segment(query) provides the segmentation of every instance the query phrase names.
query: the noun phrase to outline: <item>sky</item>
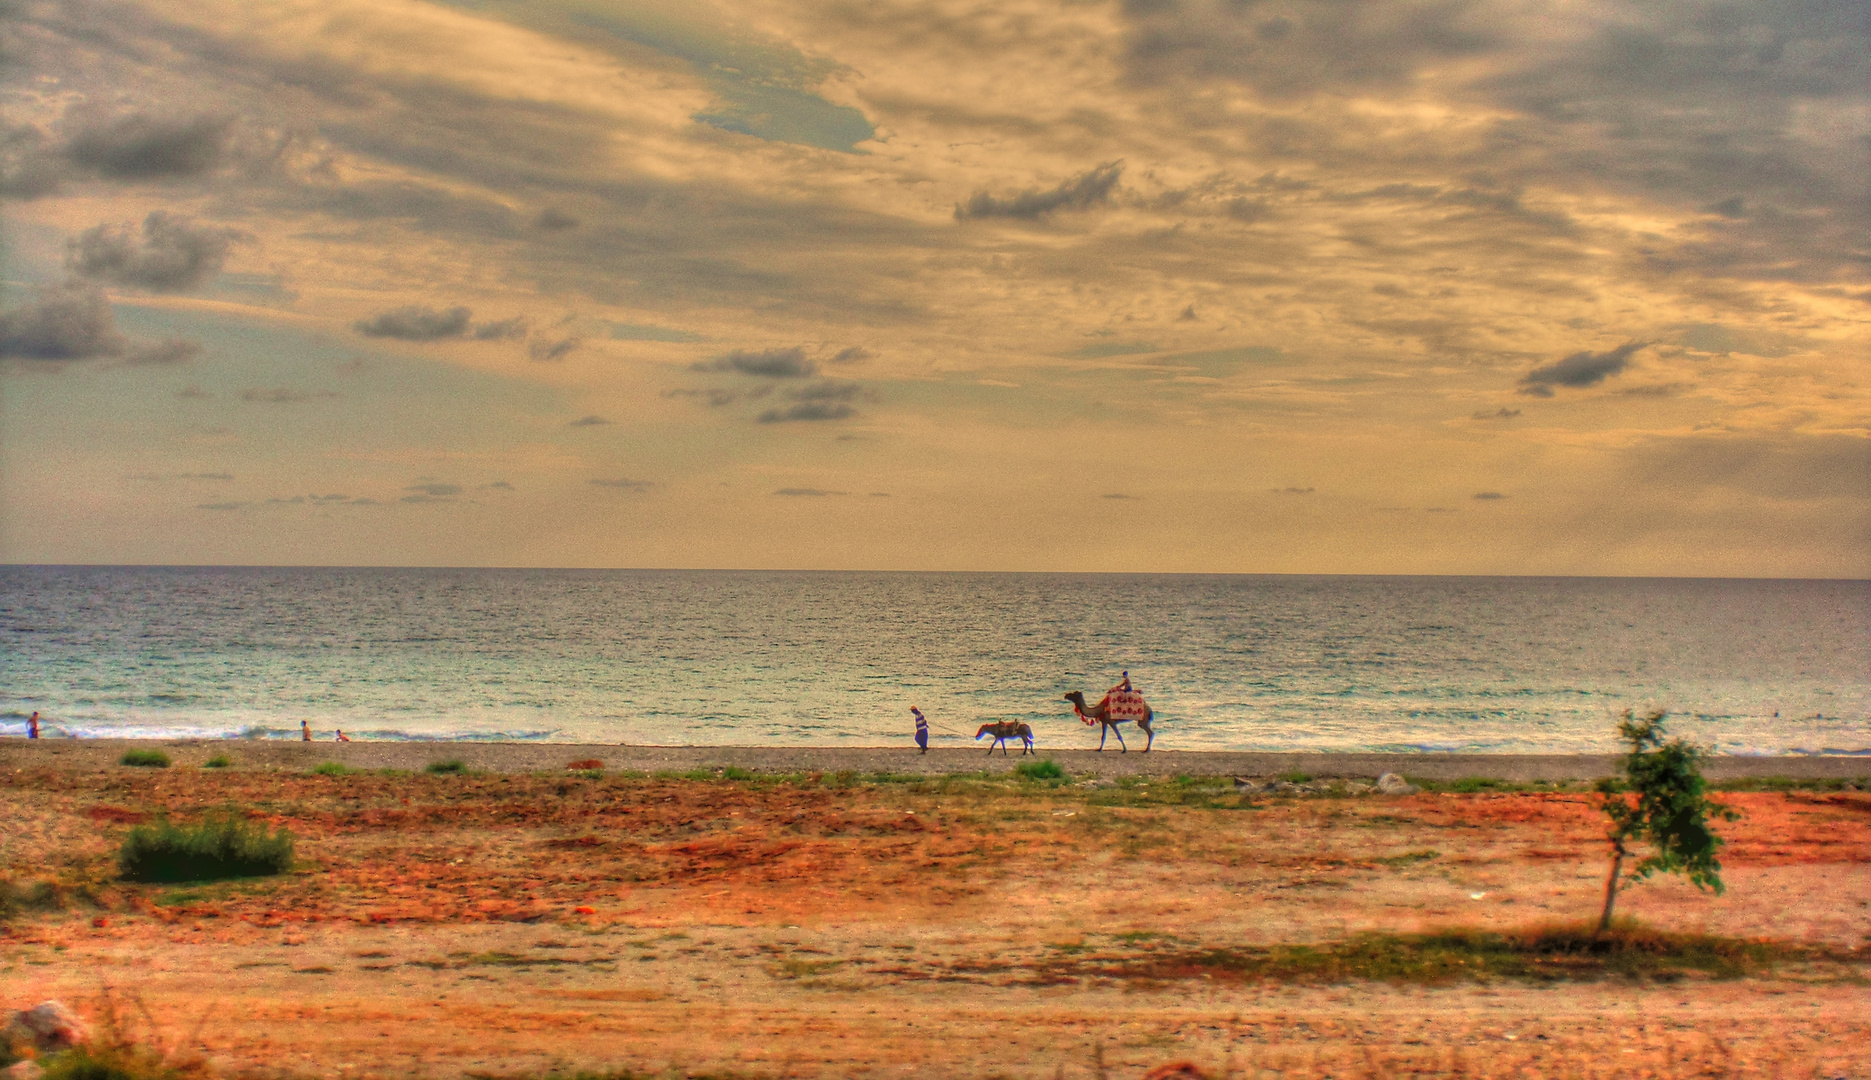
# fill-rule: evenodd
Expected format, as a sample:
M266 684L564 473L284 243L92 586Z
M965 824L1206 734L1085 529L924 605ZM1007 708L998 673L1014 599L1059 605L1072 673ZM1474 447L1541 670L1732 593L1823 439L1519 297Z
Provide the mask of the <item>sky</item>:
M1860 0L865 0L187 0L0 0L0 563L436 565L1162 572L1871 577L1871 10Z

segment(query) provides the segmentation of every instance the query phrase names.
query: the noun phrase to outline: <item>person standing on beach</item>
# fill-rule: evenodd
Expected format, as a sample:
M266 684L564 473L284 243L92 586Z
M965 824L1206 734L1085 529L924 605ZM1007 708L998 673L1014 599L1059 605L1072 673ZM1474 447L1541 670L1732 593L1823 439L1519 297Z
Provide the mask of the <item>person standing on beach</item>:
M309 742L313 741L311 732L309 726L309 720L302 719L301 726L302 742Z
M38 739L40 736L40 731L39 712L35 710L30 716L28 726L28 739Z
M917 707L912 706L910 710L914 718L915 726L915 740L921 749L920 753L927 754L929 736L927 720Z

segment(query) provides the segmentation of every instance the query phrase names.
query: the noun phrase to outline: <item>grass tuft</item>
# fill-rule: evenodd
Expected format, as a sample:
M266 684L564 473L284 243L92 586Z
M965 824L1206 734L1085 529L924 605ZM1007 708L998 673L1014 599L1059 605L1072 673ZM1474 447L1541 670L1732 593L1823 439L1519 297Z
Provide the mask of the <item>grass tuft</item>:
M233 763L231 759L225 753L218 753L207 760L204 764L203 768L215 769L219 769L231 767Z
M333 761L327 761L316 766L310 771L316 775L338 777L350 775L362 771L348 766L342 763Z
M170 766L170 758L161 750L141 749L133 749L124 753L120 759L120 764L124 766L166 768Z
M1065 772L1054 760L1047 759L1037 762L1024 762L1015 766L1014 773L1023 779L1036 780L1062 779L1066 777Z
M230 814L190 827L179 827L165 820L154 826L138 826L127 835L118 853L119 872L125 880L143 882L188 882L266 876L288 871L293 863L294 838L284 827L271 834Z
M441 775L459 775L468 772L465 763L458 759L432 762L425 766L425 771L430 774Z

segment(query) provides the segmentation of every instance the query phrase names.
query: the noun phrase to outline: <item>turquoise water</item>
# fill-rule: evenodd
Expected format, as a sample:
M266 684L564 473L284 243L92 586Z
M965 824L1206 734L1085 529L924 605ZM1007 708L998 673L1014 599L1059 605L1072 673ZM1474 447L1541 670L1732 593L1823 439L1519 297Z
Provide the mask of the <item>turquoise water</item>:
M833 746L908 743L910 704L930 715L936 744L961 745L983 720L1017 718L1033 723L1041 747L1095 746L1096 731L1077 724L1060 695L1079 688L1094 698L1126 669L1158 714L1158 747L1186 749L1572 752L1612 750L1615 718L1624 708L1668 707L1675 729L1727 753L1871 752L1871 583L1823 581L519 570L1 567L0 580L0 733L18 734L35 708L52 736L296 738L300 720L357 738Z

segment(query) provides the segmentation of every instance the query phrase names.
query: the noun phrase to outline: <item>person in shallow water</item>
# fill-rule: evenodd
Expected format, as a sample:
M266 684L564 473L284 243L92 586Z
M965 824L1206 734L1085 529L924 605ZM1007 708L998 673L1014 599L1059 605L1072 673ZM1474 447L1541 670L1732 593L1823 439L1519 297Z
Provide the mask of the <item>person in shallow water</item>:
M38 739L40 736L40 731L39 712L35 710L30 716L28 726L28 739Z
M308 720L302 718L301 727L302 741L307 742L313 741Z
M914 718L915 726L915 740L921 749L920 753L926 754L928 747L928 722L917 706L912 706L910 710Z

